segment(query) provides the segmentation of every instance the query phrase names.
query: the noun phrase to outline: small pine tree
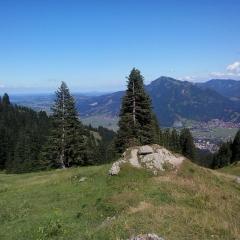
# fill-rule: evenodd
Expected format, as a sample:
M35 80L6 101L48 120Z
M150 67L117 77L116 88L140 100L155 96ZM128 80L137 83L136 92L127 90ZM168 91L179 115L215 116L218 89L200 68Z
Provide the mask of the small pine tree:
M163 146L168 149L170 149L170 146L171 134L169 129L165 129L163 132L162 136L163 135L162 139L163 137Z
M232 144L232 156L231 161L232 163L238 161L240 161L240 129L235 136L235 137Z
M158 120L156 115L153 112L152 121L152 126L153 142L156 144L161 144L162 142L162 135Z
M171 150L176 152L180 152L180 141L178 133L176 130L177 129L173 129L170 136L170 148Z
M7 93L6 92L3 96L2 101L2 105L5 106L9 106L10 105L10 101L9 97Z
M231 160L232 155L231 146L231 142L226 142L228 143L223 143L220 147L217 153L216 155L215 153L213 160L212 165L211 167L215 169L216 168L220 168L229 165Z
M126 94L123 98L121 107L119 125L119 129L116 140L116 147L119 152L122 152L128 147L141 144L149 144L154 142L153 127L153 116L151 102L150 98L145 91L143 81L143 77L140 72L140 71L134 68L131 72L128 78Z
M180 143L181 153L186 157L192 160L196 159L195 158L195 147L194 143L193 138L190 131L188 131L190 130L185 128L185 129L182 130L180 134Z

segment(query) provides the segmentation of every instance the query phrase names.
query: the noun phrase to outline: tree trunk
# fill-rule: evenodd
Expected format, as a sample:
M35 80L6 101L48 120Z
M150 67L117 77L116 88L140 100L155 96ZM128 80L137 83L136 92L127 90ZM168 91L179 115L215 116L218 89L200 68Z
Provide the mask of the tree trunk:
M65 117L65 94L63 91L63 96L62 111L62 140L61 138L62 144L61 148L60 163L62 168L65 168L65 129L64 124L65 120L64 115Z
M64 162L64 160L65 156L63 155L65 155L63 151L60 156L60 160L61 168L65 169L66 168Z
M134 128L136 124L136 107L135 92L135 84L133 79L133 118Z

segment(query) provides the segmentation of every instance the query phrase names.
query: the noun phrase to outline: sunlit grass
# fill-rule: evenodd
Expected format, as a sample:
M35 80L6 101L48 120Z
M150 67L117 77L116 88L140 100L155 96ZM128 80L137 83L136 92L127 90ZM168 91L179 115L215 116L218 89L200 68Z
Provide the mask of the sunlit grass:
M159 176L153 176L151 173L126 166L121 172L119 176L112 177L108 176L109 165L94 167L86 167L37 173L17 175L10 175L0 174L0 239L34 240L39 239L79 239L88 240L126 239L132 235L142 233L154 232L168 240L175 239L238 239L240 235L240 186L230 179L217 174L213 171L201 168L187 161L177 173L169 172Z

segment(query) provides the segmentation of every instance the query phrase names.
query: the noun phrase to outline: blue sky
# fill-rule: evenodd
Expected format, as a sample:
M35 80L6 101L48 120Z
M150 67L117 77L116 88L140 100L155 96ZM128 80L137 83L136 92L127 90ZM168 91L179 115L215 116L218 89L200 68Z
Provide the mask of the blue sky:
M6 91L15 92L36 92L53 91L62 80L67 82L72 91L112 91L126 88L125 78L133 67L139 68L144 76L146 84L162 75L195 81L201 81L212 78L240 78L240 0L201 0L197 1L189 0L155 0L90 1L56 0L24 1L0 0L0 92Z

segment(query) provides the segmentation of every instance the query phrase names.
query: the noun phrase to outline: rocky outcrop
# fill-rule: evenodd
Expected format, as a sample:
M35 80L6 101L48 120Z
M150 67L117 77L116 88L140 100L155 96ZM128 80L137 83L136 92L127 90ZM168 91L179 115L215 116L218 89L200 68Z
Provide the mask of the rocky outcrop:
M127 240L164 240L163 238L159 237L155 234L146 234L142 235L139 235L135 237L133 237Z
M144 146L139 146L130 148L125 151L120 159L114 163L109 171L110 176L111 175L116 175L120 172L121 168L122 165L127 163L134 167L139 168L145 168L152 171L155 175L156 174L160 171L164 171L167 169L175 169L182 163L185 158L179 154L175 154L165 148L158 145L146 145Z

